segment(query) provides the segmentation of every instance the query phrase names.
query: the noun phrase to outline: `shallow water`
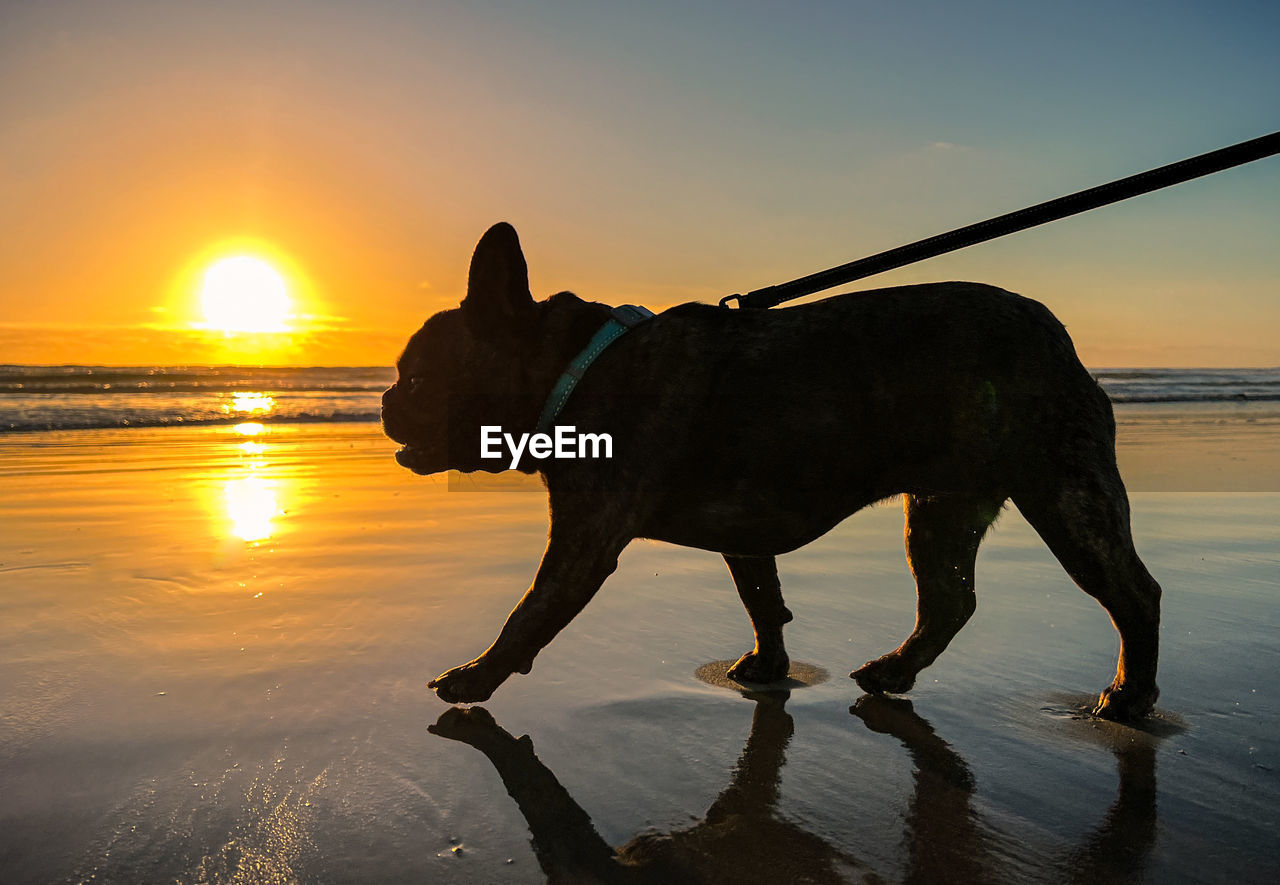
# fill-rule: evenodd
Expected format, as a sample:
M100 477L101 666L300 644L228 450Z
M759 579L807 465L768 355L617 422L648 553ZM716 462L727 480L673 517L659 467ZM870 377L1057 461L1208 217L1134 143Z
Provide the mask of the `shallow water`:
M1110 678L1119 642L1102 610L1074 586L1014 509L1005 514L979 555L979 612L904 702L861 698L847 671L898 644L913 623L913 586L902 555L900 509L887 504L856 515L820 541L779 561L794 620L786 632L793 659L828 670L831 678L781 695L745 695L698 680L697 669L746 650L751 633L722 561L710 553L635 542L595 601L538 659L534 672L506 683L480 713L453 714L425 688L426 679L484 649L533 575L546 536L546 500L539 494L465 494L397 468L374 425L276 427L249 439L227 428L33 434L0 439L0 881L326 881L539 882L552 870L571 876L733 881L1275 881L1280 878L1280 600L1280 493L1134 492L1133 523L1140 552L1165 589L1160 715L1142 730L1093 721L1077 713ZM1145 472L1138 438L1121 453L1132 488L1160 487L1160 464ZM1204 440L1161 433L1172 455L1192 459ZM1275 442L1255 435L1246 440L1262 453ZM609 850L630 862L619 874Z

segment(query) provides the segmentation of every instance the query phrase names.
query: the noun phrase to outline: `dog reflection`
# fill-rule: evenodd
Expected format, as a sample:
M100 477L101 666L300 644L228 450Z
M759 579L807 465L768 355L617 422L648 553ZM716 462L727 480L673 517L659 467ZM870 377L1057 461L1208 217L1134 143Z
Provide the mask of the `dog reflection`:
M529 736L513 737L482 707L450 708L429 731L476 747L491 761L529 825L538 862L552 883L620 883L883 882L883 878L857 859L777 813L781 769L795 725L785 709L787 692L747 694L755 703L750 734L730 782L699 822L666 834L644 834L615 849L599 836L588 816L535 754ZM906 749L914 765L913 788L905 820L906 866L902 881L913 883L1014 882L1048 875L1053 881L1128 882L1141 879L1156 836L1155 746L1144 740L1116 749L1120 780L1119 795L1096 830L1046 871L1017 866L1018 846L1000 845L1001 838L983 825L972 806L974 778L967 764L913 709L910 701L866 694L849 710L872 731L896 738Z

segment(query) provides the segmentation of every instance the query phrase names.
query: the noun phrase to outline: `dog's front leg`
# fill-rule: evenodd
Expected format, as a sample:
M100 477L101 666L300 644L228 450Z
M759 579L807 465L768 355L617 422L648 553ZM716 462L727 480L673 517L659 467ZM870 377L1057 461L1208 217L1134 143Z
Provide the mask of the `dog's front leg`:
M567 526L553 520L549 541L533 584L510 614L496 641L475 660L447 671L428 684L442 700L451 703L484 702L513 672L529 673L534 658L582 609L617 566L617 557L630 539L608 531L600 525Z
M588 814L578 805L552 772L535 755L531 739L527 735L517 739L500 726L483 707L453 708L446 711L429 731L436 735L471 745L483 753L491 762L528 823L539 864L551 882L617 882L622 872L611 848L595 829Z

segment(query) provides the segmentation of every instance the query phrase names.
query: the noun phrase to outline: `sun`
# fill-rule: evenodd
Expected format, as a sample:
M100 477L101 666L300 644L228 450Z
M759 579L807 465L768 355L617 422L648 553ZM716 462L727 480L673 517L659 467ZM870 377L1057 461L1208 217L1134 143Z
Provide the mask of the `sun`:
M251 255L236 255L218 260L205 271L200 291L203 314L209 327L226 332L287 332L292 306L285 277L265 260Z

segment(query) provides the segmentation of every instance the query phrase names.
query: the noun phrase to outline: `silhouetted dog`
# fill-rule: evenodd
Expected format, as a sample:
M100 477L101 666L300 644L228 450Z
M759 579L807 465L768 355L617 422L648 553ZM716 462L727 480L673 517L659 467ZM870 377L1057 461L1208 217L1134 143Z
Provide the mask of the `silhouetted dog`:
M513 672L529 673L536 654L587 605L633 538L650 538L722 553L754 627L756 644L729 672L742 682L769 683L788 672L782 629L792 616L783 603L774 558L818 538L855 510L899 493L905 497L907 554L918 586L917 626L899 648L850 674L869 692L905 693L974 612L974 564L979 543L1006 500L1012 499L1076 582L1106 608L1123 640L1115 680L1100 695L1096 714L1125 719L1147 714L1155 703L1160 588L1134 551L1127 496L1116 466L1111 403L1079 361L1063 326L1040 303L982 284L950 282L859 292L782 310L735 310L699 304L679 305L629 330L592 363L560 413L558 423L613 438L612 458L521 458L517 469L543 475L552 507L549 541L536 578L487 652L429 683L446 702L484 701ZM538 303L530 295L526 265L514 228L498 223L477 245L462 306L433 315L411 339L398 364L399 379L383 396L384 431L404 446L396 460L417 473L506 469L511 457L481 458L481 427L499 426L516 436L532 431L558 378L611 315L611 308L564 292Z

